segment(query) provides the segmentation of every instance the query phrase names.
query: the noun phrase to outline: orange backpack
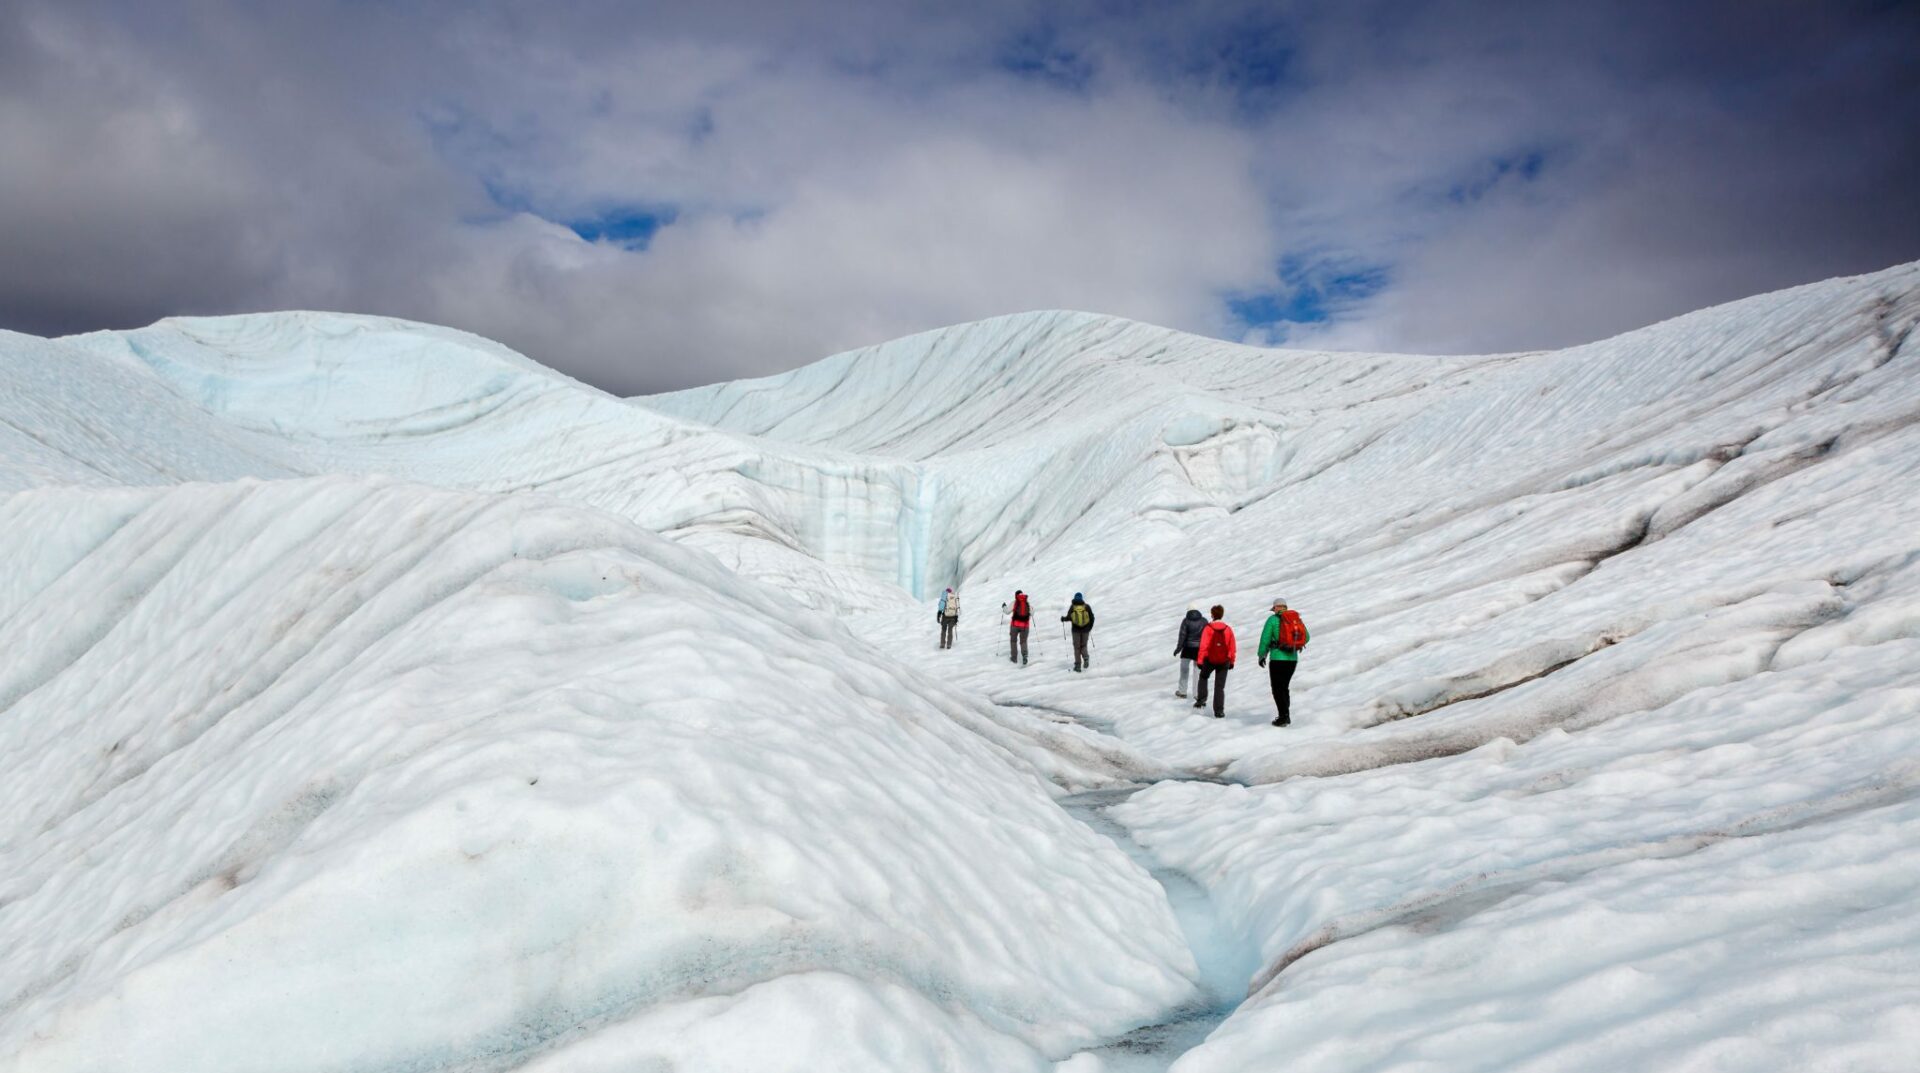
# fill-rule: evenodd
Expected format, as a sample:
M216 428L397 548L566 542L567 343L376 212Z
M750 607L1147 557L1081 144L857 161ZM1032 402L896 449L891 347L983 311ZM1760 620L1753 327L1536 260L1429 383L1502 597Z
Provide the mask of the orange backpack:
M1277 639L1278 646L1296 652L1307 643L1307 630L1301 617L1296 610L1289 609L1281 613Z

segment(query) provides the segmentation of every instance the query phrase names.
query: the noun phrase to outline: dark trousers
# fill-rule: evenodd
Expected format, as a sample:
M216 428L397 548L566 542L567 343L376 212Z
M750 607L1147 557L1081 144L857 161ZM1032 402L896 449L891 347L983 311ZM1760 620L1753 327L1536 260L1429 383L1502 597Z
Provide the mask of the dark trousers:
M1298 666L1297 661L1292 660L1270 659L1268 666L1272 691L1278 714L1275 723L1280 726L1290 725L1290 681Z
M1074 666L1076 671L1091 664L1088 649L1091 627L1073 627L1071 631L1074 659Z
M954 633L957 625L957 617L953 618L942 618L941 623L941 632L940 647L944 649L952 649Z
M1196 706L1204 706L1208 698L1209 678L1213 677L1213 710L1216 717L1223 717L1225 685L1229 669L1227 665L1201 665L1196 695Z
M1010 625L1010 655L1014 662L1022 662L1027 658L1029 626L1026 622Z

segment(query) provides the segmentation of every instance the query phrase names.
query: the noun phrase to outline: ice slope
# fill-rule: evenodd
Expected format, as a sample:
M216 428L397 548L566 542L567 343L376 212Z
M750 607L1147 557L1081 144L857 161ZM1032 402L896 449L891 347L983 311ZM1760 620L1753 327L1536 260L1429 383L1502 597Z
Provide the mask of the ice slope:
M1828 636L1902 637L1913 625L1907 590L1916 544L1913 443L1920 430L1920 381L1908 332L1920 313L1920 271L1908 267L1737 303L1575 351L1482 361L1440 374L1422 389L1328 402L1306 395L1285 410L1290 463L1232 507L1198 511L1181 541L1168 547L1116 548L1103 521L1078 526L1037 561L969 582L978 608L1020 584L1054 608L1083 588L1105 612L1100 640L1131 664L1156 663L1189 600L1223 598L1253 640L1265 601L1276 592L1313 611L1319 647L1298 683L1315 694L1314 732L1291 738L1284 755L1260 756L1257 733L1189 751L1193 734L1109 709L1124 736L1200 763L1234 759L1233 776L1261 782L1296 773L1330 773L1471 748L1496 736L1523 737L1564 721L1599 720L1670 693L1663 672L1684 687L1715 648L1754 647L1741 675L1794 633L1832 623ZM1097 707L1130 695L1104 675L1073 690ZM918 622L876 619L884 637L925 639ZM1271 371L1245 384L1250 397L1273 391ZM1150 486L1139 478L1112 495L1123 503ZM1079 544L1095 548L1091 567L1074 558Z
M248 476L285 476L303 472L289 447L279 439L242 430L182 398L141 365L81 356L62 343L0 330L0 464L0 493L46 485L101 485L167 483L183 480L220 480Z
M1326 466L1352 447L1348 436L1303 441L1289 435L1303 405L1314 411L1357 411L1381 400L1444 393L1475 369L1504 359L1286 353L1224 343L1115 318L1082 313L1048 312L1005 317L928 333L837 356L783 375L641 399L648 407L785 446L828 446L917 462L927 505L923 552L933 593L948 583L1021 571L1055 581L1050 564L1070 564L1084 576L1132 572L1146 553L1170 554L1195 528L1237 511L1287 472Z
M0 712L0 1069L30 1073L70 1070L342 1070L558 1068L738 1068L756 1046L780 1051L754 1068L1033 1069L1190 1000L1197 969L1158 888L1117 850L1054 806L1047 780L1100 784L1123 772L1081 736L1018 720L871 655L839 626L618 519L535 496L485 496L354 477L150 488L32 490L0 500Z
M1107 520L1083 522L1033 561L968 579L969 606L989 612L953 653L932 652L928 625L899 613L856 623L961 685L1111 732L1198 776L1149 788L1110 812L1166 867L1194 876L1212 895L1224 933L1258 949L1249 1002L1174 1069L1907 1069L1920 1041L1920 931L1914 928L1920 786L1920 346L1920 269L1906 267L1750 299L1571 351L1438 364L1418 387L1358 380L1335 393L1310 387L1322 355L1271 355L1265 371L1216 366L1207 385L1272 411L1284 462L1231 506L1195 511L1180 542L1136 550L1109 542ZM1206 719L1172 697L1175 623L1190 600L1224 602L1243 642L1226 721ZM1296 727L1277 731L1252 646L1273 595L1303 610L1315 634L1294 687ZM1039 667L1010 668L993 608L1016 585L1040 594ZM1092 674L1072 675L1049 611L1084 589L1101 615ZM1152 502L1138 475L1113 484L1108 503Z
M1173 1068L1184 1071L1293 1069L1601 1070L1634 1069L1895 1070L1910 1067L1920 1032L1920 915L1913 911L1920 856L1920 639L1846 647L1813 664L1799 662L1581 733L1551 732L1522 747L1504 740L1459 756L1328 779L1299 779L1251 790L1163 784L1115 811L1167 865L1207 878L1215 902L1260 951L1250 1000L1209 1040Z

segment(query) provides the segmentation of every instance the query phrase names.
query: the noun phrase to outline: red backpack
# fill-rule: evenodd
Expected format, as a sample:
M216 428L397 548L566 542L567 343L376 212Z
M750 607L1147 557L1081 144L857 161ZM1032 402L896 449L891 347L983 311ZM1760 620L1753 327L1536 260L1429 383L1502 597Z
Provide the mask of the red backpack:
M1307 630L1301 617L1297 611L1289 609L1281 613L1277 638L1277 642L1280 647L1290 650L1297 651L1307 643Z
M1014 598L1011 618L1016 621L1026 620L1030 618L1030 610L1027 597L1023 594L1019 594Z
M1231 630L1222 620L1209 623L1203 630L1199 663L1203 666L1226 666L1234 661L1234 656Z

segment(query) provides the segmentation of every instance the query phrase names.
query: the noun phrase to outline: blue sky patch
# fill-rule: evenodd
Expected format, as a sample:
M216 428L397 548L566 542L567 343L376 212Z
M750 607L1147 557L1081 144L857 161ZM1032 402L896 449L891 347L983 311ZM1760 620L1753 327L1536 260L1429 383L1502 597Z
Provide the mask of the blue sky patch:
M1296 64L1298 50L1296 33L1280 18L1250 18L1207 30L1186 52L1179 72L1184 78L1216 87L1228 95L1240 120L1259 120L1274 111L1288 94L1300 89Z
M1044 26L1025 31L1007 40L993 56L994 66L1024 79L1042 82L1059 89L1075 92L1083 91L1094 78L1095 66L1086 56L1062 43L1059 35L1052 27Z
M678 211L670 206L624 206L591 217L561 221L583 240L616 244L631 250L645 250L657 232L677 219Z
M1322 324L1381 292L1390 280L1385 266L1356 265L1352 262L1287 255L1276 267L1279 286L1269 290L1230 296L1225 300L1230 315L1242 329L1269 328L1291 324Z
M582 239L591 242L604 242L635 251L645 250L659 230L674 223L679 218L679 208L673 205L636 203L618 205L590 214L573 216L537 203L529 193L513 184L499 178L481 178L481 185L489 200L505 214L529 214L566 227ZM481 217L474 222L493 222Z
M1452 185L1447 190L1447 199L1457 204L1466 204L1480 200L1501 185L1514 182L1531 183L1539 178L1546 166L1547 160L1545 150L1533 149L1524 152L1493 158L1480 167L1472 177Z

